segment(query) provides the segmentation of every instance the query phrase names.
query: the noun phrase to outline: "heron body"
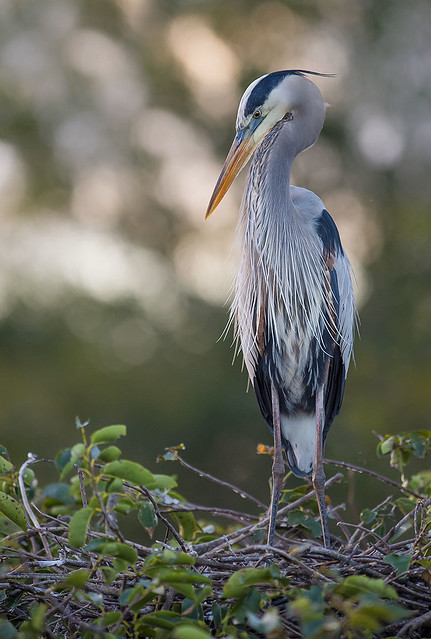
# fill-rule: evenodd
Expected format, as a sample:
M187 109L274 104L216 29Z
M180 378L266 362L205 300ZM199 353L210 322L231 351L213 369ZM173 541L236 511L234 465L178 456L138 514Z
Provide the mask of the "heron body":
M251 84L241 98L236 125L237 134L221 173L207 212L207 216L214 210L242 167L251 158L250 168L241 205L238 234L241 250L231 314L241 346L245 364L263 416L274 433L275 457L273 500L270 540L272 542L282 471L281 445L285 448L290 469L298 477L313 476L321 513L325 544L329 545L323 492L324 480L322 461L323 448L327 433L341 406L347 372L352 351L355 309L349 263L342 247L337 227L320 198L310 191L290 185L291 167L296 156L316 141L324 124L326 105L317 86L300 71L282 71L266 75Z

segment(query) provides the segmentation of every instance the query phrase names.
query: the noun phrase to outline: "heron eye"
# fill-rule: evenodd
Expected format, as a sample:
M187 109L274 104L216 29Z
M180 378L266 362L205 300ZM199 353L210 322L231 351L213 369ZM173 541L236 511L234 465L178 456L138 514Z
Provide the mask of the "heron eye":
M259 109L257 109L253 114L253 118L257 119L261 117L262 115L262 111Z

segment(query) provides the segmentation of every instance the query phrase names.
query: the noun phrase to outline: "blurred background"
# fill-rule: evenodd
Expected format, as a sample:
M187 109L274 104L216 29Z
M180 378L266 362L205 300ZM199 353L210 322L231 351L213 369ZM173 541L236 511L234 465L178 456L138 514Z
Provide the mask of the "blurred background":
M243 175L208 222L204 223L204 212L233 135L237 106L244 89L256 77L277 69L300 68L337 74L334 79L315 79L331 107L319 143L296 160L292 181L318 193L336 221L356 275L361 327L342 411L328 437L326 456L386 470L376 459L374 430L383 433L430 428L431 258L431 5L429 0L354 1L156 0L44 0L0 0L0 439L17 463L30 451L46 458L78 440L74 418L90 419L93 427L125 422L129 435L123 446L125 455L159 472L176 472L177 467L154 469L154 457L167 446L185 442L187 459L267 500L270 459L255 454L257 442L272 443L238 358L232 367L231 335L220 341L226 322L234 265L232 249ZM215 502L205 484L187 475L180 485L190 499Z

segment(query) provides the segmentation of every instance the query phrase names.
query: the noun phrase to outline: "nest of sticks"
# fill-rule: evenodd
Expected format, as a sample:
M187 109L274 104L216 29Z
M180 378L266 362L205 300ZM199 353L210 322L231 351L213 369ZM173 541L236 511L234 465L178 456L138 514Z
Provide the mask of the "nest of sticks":
M203 507L186 501L169 504L160 504L150 492L144 489L158 519L157 538L162 540L145 545L123 538L113 520L101 530L88 529L88 540L119 539L137 551L138 560L133 568L119 572L107 583L105 569L115 566L112 558L84 548L71 547L68 538L69 516L51 516L31 504L33 523L26 534L15 532L4 538L0 549L1 569L0 575L1 615L17 628L29 617L29 611L37 602L44 603L47 622L42 635L50 638L80 636L86 632L95 637L104 636L105 632L95 622L101 612L120 611L122 615L117 627L136 616L136 610L122 599L122 594L139 582L140 569L157 548L179 549L193 558L193 571L211 579L212 593L201 605L205 621L210 629L214 602L230 604L223 596L225 586L234 573L243 568L262 567L275 564L283 577L290 579L290 588L310 589L313 585L322 588L333 581L353 575L362 575L383 581L394 588L398 596L398 603L412 613L409 617L398 620L373 635L380 637L407 637L411 639L431 636L431 569L426 566L431 539L426 522L429 517L430 500L377 473L341 462L331 462L350 471L368 473L403 493L409 492L417 498L416 509L394 523L385 535L381 535L371 527L361 524L348 524L340 519L338 507L331 506L332 519L337 519L344 538L332 536L332 549L324 548L319 540L306 535L304 530L289 524L288 515L314 498L312 491L290 503L280 506L276 535L273 548L262 542L268 521L268 516L228 509ZM174 512L193 513L198 520L224 519L231 523L225 532L208 541L193 543L182 538L171 517ZM288 599L281 594L271 599L271 606L278 609L282 629L266 636L298 638L303 636L299 620L289 612ZM185 597L174 588L167 586L149 603L144 605L138 615L177 609ZM178 461L189 470L240 494L247 499L251 510L265 507L258 500L236 487L194 468L177 454ZM88 571L88 579L77 588L57 588L69 574L83 569ZM387 562L388 556L411 558L408 569L403 571ZM392 542L408 519L413 520L410 533ZM328 480L327 487L341 479L341 474L337 473ZM249 631L249 636L264 636L258 632ZM108 632L115 634L115 627Z

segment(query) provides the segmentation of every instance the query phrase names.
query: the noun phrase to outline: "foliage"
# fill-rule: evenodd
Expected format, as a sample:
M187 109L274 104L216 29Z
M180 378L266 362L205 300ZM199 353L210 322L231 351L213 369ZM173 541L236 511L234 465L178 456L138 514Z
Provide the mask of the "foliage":
M168 449L157 461L179 463L209 480L241 493L253 507L259 505L261 513L206 508L189 503L178 491L175 476L155 473L136 462L122 458L117 439L126 435L126 426L112 425L87 435L87 424L77 423L81 441L59 453L54 461L59 480L40 488L32 467L38 461L32 454L19 469L13 465L5 448L0 449L1 612L0 636L21 639L41 637L144 637L185 639L266 637L272 639L286 637L366 639L379 636L421 636L421 626L426 627L431 577L429 496L430 484L428 474L406 479L405 470L410 453L421 456L429 450L430 434L423 432L380 438L378 455L391 454L391 463L402 471L402 485L379 475L379 479L397 485L401 496L363 510L359 526L343 522L333 504L329 512L346 536L345 542L333 535L333 550L323 548L319 540L316 505L310 485L302 485L284 492L275 547L260 544L267 522L265 508L253 497L189 465L182 457L183 445ZM140 529L139 542L126 538L123 529L132 518ZM338 473L328 483L341 479Z
M377 448L377 453L379 457L390 454L390 465L400 471L404 483L408 484L404 474L404 470L413 455L421 460L425 455L431 451L431 431L421 430L419 431L409 432L396 435L391 435L381 438ZM427 496L431 496L431 475L428 470L416 476L411 483L411 487L421 485L421 487L427 491Z

